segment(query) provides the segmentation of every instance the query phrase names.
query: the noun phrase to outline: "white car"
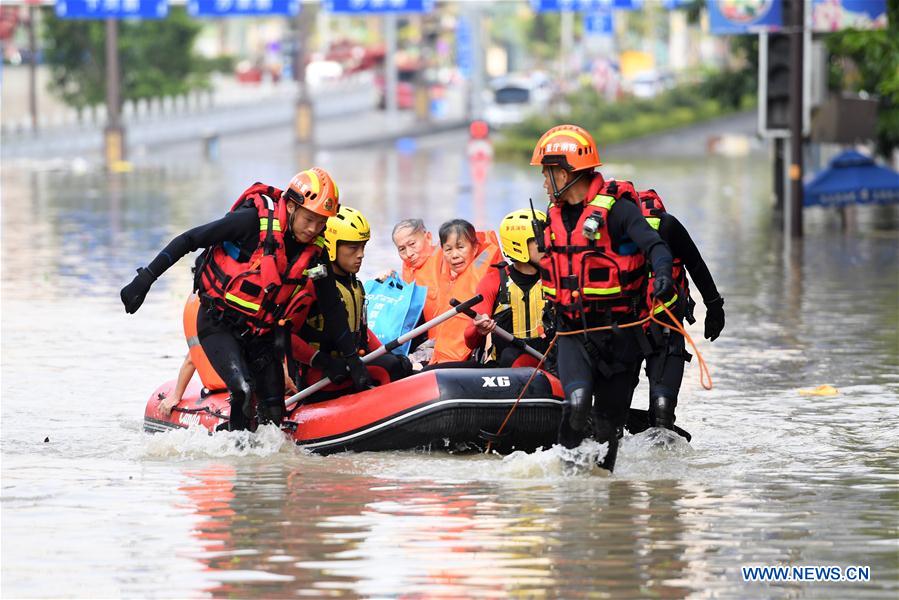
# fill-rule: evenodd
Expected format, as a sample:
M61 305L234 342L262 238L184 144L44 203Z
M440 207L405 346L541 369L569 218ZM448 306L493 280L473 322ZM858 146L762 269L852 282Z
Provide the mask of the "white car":
M550 92L548 84L531 78L512 78L508 77L495 80L491 83L491 87L485 108L484 117L491 127L498 128L509 125L520 123L528 117L545 109L549 102Z

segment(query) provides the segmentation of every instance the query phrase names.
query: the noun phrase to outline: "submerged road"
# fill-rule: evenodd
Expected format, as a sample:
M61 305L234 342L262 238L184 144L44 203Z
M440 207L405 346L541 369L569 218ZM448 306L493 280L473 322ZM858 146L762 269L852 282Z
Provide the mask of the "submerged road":
M869 206L859 212L859 230L843 236L830 212L808 210L806 240L787 250L772 222L768 156L759 153L734 159L690 153L680 160L629 155L620 147L604 149L605 173L655 187L696 239L726 300L727 327L714 345L701 339L702 302L692 331L713 373L715 388L704 392L697 382L695 364L688 365L677 421L694 435L692 444L656 449L644 435L624 439L614 477L563 475L556 450L504 458L404 452L317 457L298 452L277 433L235 443L233 436L186 431L150 436L141 432L145 399L161 382L174 378L186 350L179 319L190 285L190 260L183 260L157 281L137 315L124 315L117 290L175 234L223 214L240 191L256 179L282 185L298 168L317 163L333 172L345 203L361 210L373 225L362 274L365 278L398 264L388 233L399 218L421 216L432 229L455 216L492 228L505 213L543 199L539 174L522 163L471 164L465 153L465 135L448 133L405 144L307 152L294 148L287 134L223 138L218 161L204 161L195 142L148 150L131 173L112 175L63 163L2 165L2 341L0 422L2 426L2 584L3 597L510 597L766 597L896 598L899 572L896 560L899 364L898 224L895 210ZM752 565L869 566L870 581L745 582L740 567ZM839 390L834 396L805 396L798 392L827 382ZM648 389L641 381L633 405L645 408Z

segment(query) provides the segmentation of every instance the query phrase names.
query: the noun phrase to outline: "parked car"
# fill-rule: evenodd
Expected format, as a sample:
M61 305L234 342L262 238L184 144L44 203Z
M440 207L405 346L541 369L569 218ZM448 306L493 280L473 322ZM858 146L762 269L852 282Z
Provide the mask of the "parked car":
M630 81L626 83L626 87L636 98L651 98L673 87L673 77L669 75L653 71L646 71L637 75Z
M548 81L533 77L517 77L513 76L495 79L491 84L483 116L490 126L497 128L519 123L529 116L545 109L549 103L551 91Z

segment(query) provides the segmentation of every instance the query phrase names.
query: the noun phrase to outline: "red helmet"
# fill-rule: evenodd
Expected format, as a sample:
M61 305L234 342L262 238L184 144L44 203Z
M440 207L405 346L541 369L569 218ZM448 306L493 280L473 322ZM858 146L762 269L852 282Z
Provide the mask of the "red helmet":
M558 165L570 172L592 169L602 165L598 153L594 139L585 129L575 125L566 124L553 127L541 136L535 148L530 162L531 166L550 165Z
M294 202L315 213L328 218L336 216L339 209L339 191L336 184L328 173L323 169L314 167L298 173L294 176L284 193L285 198Z

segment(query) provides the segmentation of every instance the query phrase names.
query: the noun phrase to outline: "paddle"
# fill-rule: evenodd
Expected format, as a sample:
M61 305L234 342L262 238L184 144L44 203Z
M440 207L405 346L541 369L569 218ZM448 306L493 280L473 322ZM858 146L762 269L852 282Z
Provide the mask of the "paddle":
M420 335L437 325L467 310L472 306L482 301L482 295L477 295L459 304L419 326L389 342L388 342L361 358L362 363L367 363L374 359L387 353ZM326 377L300 391L286 400L286 408L289 412L294 404L329 385L332 381Z
M539 361L543 358L543 354L527 344L522 340L514 337L511 333L498 326L496 326L492 333L501 339L509 343L525 352L535 358ZM460 311L472 318L476 318L477 314L474 310L467 308ZM450 299L450 306L462 306L457 299Z
M648 412L647 410L632 408L629 411L626 427L629 432L634 435L645 431L651 427ZM521 339L513 337L511 333L497 326L494 330L493 334L521 349L538 360L542 360L543 356L540 352L528 345ZM689 442L692 437L690 433L683 429L675 425L673 431L683 437ZM463 313L473 318L477 316L474 310L469 308L461 310ZM457 307L462 305L457 300L451 299L450 304Z

